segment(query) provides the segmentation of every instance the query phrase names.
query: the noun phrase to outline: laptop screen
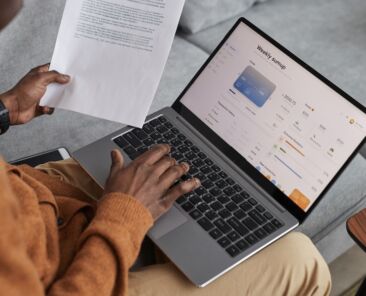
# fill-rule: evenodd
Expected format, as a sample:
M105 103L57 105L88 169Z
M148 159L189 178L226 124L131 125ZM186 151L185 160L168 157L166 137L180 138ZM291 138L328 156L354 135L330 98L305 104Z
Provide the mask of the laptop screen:
M304 212L308 210L365 138L366 132L366 118L363 112L328 85L247 25L241 22L221 46L201 73L196 78L181 98L180 102L255 168Z

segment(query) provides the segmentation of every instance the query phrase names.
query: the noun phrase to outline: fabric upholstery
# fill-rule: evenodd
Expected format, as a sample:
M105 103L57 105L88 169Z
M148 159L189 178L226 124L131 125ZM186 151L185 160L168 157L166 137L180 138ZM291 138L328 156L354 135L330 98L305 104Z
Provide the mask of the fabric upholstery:
M186 1L181 18L180 23L181 28L186 32L191 33L195 33L226 20L240 13L245 11L255 4L259 2L263 2L268 0L186 0Z

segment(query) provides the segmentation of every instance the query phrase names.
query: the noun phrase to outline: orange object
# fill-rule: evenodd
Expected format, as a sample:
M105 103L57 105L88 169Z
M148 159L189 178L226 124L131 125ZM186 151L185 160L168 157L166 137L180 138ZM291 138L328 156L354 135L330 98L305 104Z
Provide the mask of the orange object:
M309 205L310 204L310 200L301 192L297 189L294 189L290 196L289 197L292 201L296 203L301 209L305 210Z

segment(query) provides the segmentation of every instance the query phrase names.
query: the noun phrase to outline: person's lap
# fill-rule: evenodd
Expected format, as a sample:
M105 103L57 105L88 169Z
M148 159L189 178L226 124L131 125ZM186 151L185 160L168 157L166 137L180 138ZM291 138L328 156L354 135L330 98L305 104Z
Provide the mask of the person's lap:
M137 269L129 274L129 295L190 295L194 296L217 295L328 295L330 291L331 280L329 270L325 262L309 238L299 233L290 233L233 269L204 288L196 288L172 263L156 264ZM45 164L37 167L37 168L66 182L80 189L93 199L97 199L102 195L102 190L94 181L73 159Z

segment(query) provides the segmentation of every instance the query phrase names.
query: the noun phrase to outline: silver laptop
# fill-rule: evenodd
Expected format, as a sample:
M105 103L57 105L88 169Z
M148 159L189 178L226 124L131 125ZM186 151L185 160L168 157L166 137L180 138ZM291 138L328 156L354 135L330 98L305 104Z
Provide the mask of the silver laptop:
M303 222L365 141L366 129L365 108L245 19L240 18L173 105L150 115L142 129L127 127L81 149L72 155L102 187L105 183L110 167L110 151L119 147L127 160L134 159L156 143L169 143L172 147L172 156L181 162L188 161L192 168L185 178L198 177L203 185L193 192L180 198L169 212L159 219L148 235L176 266L197 286L203 287L286 234Z

